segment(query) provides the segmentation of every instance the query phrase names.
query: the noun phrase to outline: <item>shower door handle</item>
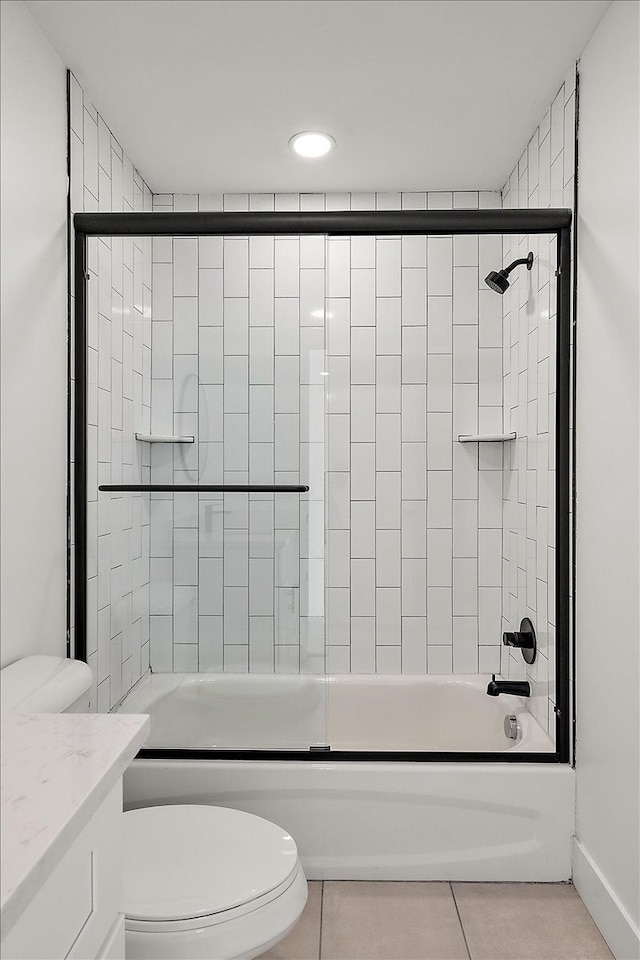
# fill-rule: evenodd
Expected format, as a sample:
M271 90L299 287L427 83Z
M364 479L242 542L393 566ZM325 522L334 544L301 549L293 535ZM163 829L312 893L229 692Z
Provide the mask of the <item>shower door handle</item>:
M98 491L111 492L162 492L235 493L309 493L309 485L263 484L183 484L179 485L173 484L103 484L98 486Z

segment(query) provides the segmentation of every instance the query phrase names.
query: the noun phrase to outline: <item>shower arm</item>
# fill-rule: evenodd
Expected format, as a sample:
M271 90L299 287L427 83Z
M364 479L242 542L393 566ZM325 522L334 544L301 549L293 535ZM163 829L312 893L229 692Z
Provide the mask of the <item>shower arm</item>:
M533 259L533 255L530 253L527 257L521 258L515 260L505 268L503 268L500 272L506 276L508 276L513 270L517 266L526 264L528 270L532 270Z

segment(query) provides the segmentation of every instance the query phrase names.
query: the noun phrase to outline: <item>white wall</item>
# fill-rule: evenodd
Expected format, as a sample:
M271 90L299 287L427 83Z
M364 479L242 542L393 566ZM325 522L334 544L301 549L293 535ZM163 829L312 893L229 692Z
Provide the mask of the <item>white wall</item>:
M2 665L26 655L40 653L63 654L65 650L66 530L66 361L67 337L66 271L66 70L20 0L4 0L2 7L2 113L1 346L2 414L1 601Z
M638 405L639 401L638 188L638 2L616 2L612 5L580 59L577 363L577 838L574 870L576 886L619 960L638 957L639 851L638 771L639 733L638 701L639 465Z

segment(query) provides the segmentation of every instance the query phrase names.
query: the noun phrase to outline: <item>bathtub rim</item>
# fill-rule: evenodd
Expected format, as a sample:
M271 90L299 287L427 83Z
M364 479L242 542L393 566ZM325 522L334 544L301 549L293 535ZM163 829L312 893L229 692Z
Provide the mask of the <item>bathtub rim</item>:
M185 760L227 760L264 761L344 762L353 761L357 762L424 763L552 763L572 767L571 761L562 757L558 749L548 752L478 751L474 752L456 751L351 751L311 749L304 751L288 750L252 750L201 748L171 748L149 747L140 749L134 760Z

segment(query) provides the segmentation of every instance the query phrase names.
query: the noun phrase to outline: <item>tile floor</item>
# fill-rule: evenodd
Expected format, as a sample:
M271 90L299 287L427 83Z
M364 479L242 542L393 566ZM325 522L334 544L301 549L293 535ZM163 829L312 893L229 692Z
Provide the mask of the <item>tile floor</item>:
M568 884L316 881L309 884L309 900L299 923L286 938L262 956L261 960L608 960L612 955L573 886Z

